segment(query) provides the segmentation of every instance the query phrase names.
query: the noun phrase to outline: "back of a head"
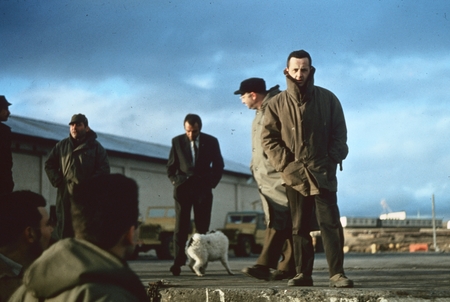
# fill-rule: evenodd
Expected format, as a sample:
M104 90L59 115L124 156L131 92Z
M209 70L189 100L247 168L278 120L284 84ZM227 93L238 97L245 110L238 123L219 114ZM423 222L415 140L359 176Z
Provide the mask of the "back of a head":
M42 216L38 209L40 207L46 207L46 200L39 194L29 191L16 191L11 193L1 196L0 205L0 247L8 245L16 241L27 227L32 227L35 231L40 232L40 224Z
M138 187L135 181L120 174L108 174L94 177L81 183L81 184L75 187L72 202L72 215L73 225L76 237L84 239L106 250L111 248L117 244L122 236L131 226L136 225L139 213L138 202Z

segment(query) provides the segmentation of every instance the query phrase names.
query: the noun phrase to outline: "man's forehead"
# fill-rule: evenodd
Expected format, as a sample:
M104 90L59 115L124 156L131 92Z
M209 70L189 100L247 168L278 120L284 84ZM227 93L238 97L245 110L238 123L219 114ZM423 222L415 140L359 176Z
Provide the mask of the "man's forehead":
M193 125L191 125L187 120L185 123L185 128L186 130L190 129L191 130L195 130L199 128L199 127L198 123L196 123Z
M47 218L49 216L48 212L45 207L38 207L38 211L39 211L42 217L43 218Z
M73 122L75 123L71 123L68 125L73 126L71 125L80 126L84 126L84 123L82 122Z
M292 57L289 61L289 65L304 66L309 66L309 59L305 57L303 58L299 58Z

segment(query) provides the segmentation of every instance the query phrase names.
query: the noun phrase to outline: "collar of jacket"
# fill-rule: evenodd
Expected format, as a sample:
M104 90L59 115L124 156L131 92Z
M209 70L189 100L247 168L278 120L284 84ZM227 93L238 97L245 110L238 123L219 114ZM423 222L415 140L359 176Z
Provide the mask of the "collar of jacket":
M274 86L268 90L268 92L263 101L261 105L260 111L261 110L265 110L266 105L267 106L269 99L270 99L282 91L279 90L280 85L276 85Z
M200 138L202 133L201 130L195 140L198 144L197 144L199 148L200 146ZM188 146L191 146L191 141L187 135L185 133L184 138L186 143L190 145Z
M302 95L301 92L300 87L297 83L289 74L285 69L284 73L286 77L287 87L287 92L298 102L302 104L307 102L312 99L312 97L314 89L314 80L315 68L311 66L311 69L309 77L306 84L306 93Z
M90 131L86 132L86 136L85 136L84 140L83 140L79 142L74 139L73 138L69 132L69 137L71 142L74 147L74 149L79 149L85 146L91 142L97 139L97 134L92 130L88 130Z
M11 128L7 125L2 122L0 122L0 130L6 129L4 130L10 130Z
M23 266L2 254L0 252L0 278L7 277L16 277L20 275L23 269Z

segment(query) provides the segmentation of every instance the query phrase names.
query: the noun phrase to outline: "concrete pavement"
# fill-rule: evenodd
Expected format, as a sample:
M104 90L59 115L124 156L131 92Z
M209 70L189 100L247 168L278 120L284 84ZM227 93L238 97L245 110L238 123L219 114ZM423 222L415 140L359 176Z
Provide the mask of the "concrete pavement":
M277 281L262 281L245 276L239 271L244 267L255 264L256 257L244 258L235 258L230 251L229 264L235 275L228 275L220 262L211 262L208 266L204 277L196 277L187 266L182 267L181 275L177 277L173 276L169 271L172 262L157 260L155 256L148 255L140 256L138 260L129 262L130 266L140 277L144 285L148 288L148 283L163 280L164 285L159 288L160 302L173 301L179 302L190 301L196 302L201 301L213 302L238 301L253 302L260 301L327 301L333 302L342 301L362 302L407 301L450 301L450 253L389 253L367 254L345 254L345 265L346 275L355 282L355 287L351 289L337 289L329 288L328 274L325 254L316 254L313 276L314 287L287 287L287 280Z

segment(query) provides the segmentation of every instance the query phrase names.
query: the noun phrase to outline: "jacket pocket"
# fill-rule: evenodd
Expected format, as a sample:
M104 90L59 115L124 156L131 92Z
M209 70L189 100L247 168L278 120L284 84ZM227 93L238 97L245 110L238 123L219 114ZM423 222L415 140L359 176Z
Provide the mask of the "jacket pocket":
M305 175L304 170L304 163L303 163L299 161L293 161L288 164L281 174L281 175L287 186L295 186L300 184L303 183L304 175Z

